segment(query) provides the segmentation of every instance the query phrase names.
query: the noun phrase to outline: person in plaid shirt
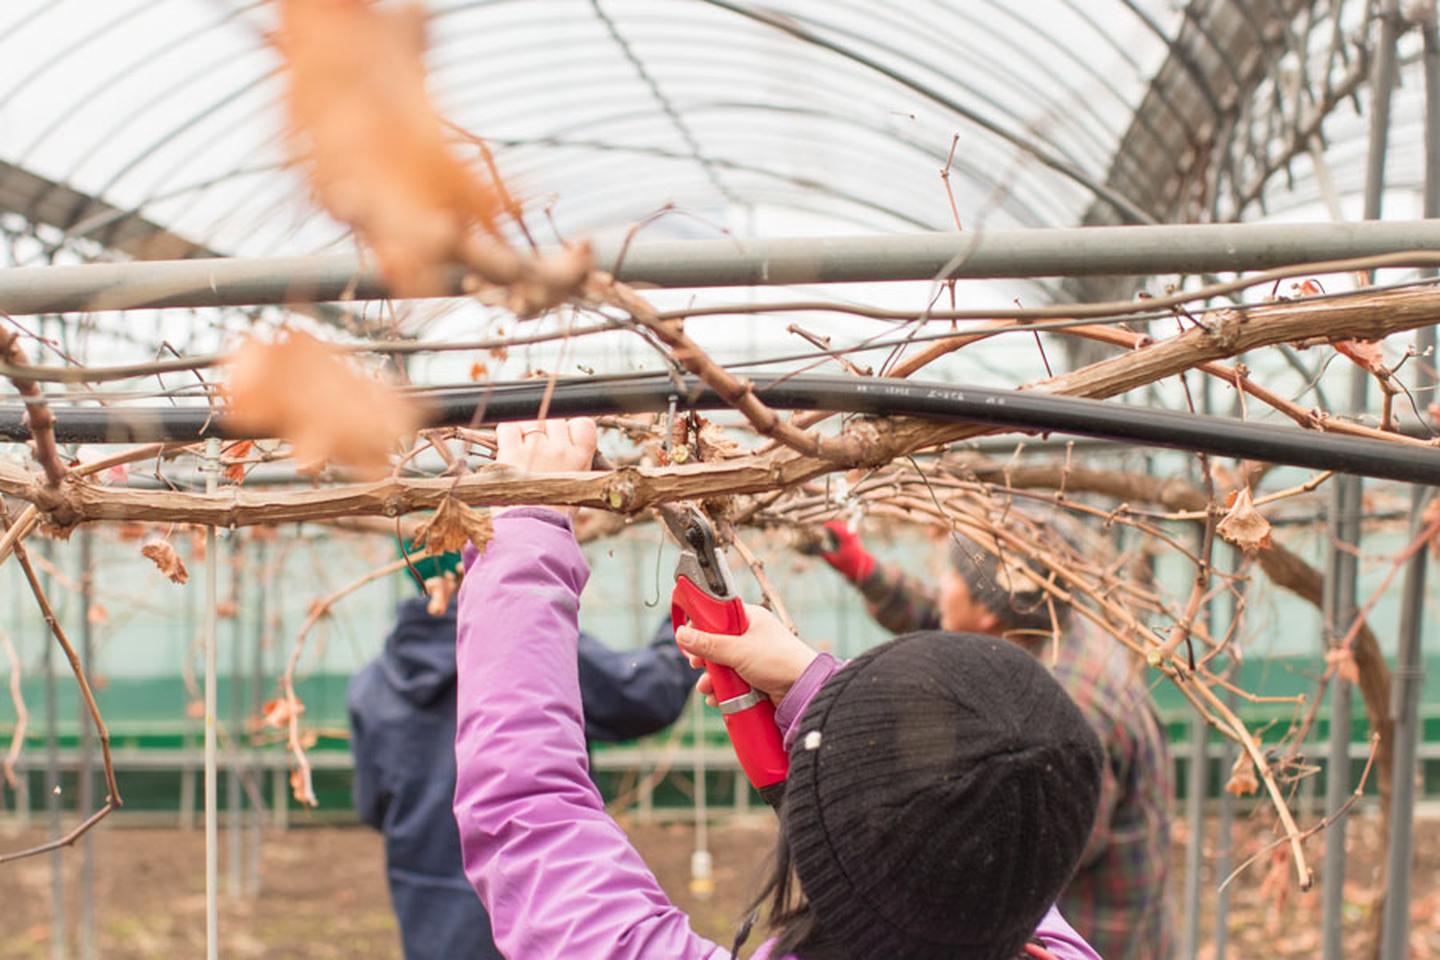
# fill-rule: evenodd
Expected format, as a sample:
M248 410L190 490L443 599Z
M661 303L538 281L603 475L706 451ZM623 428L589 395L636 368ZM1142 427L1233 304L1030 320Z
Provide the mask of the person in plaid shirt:
M1139 667L1118 644L1108 642L1090 625L1059 603L1052 603L1023 575L1005 568L1018 562L959 534L953 535L949 564L938 589L875 559L843 521L828 523L832 548L820 556L860 590L874 619L894 633L931 629L987 633L1010 638L1046 663L1081 710L1102 743L1108 759L1095 828L1076 874L1057 903L1063 914L1100 955L1110 960L1166 960L1173 951L1172 920L1166 895L1172 790L1166 742Z

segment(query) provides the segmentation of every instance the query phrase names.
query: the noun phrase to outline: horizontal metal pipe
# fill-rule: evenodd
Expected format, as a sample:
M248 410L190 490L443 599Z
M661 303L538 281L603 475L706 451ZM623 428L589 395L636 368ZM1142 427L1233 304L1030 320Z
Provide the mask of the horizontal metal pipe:
M1218 224L1075 228L864 236L702 240L595 244L598 265L632 285L670 288L789 285L959 278L994 278L1205 273L1260 269L1340 258L1440 249L1440 220L1351 223L1287 224ZM292 257L194 259L0 269L0 310L13 315L167 307L239 306L377 299L389 295L380 273L347 254ZM429 296L463 296L464 272L456 267Z
M774 408L837 411L876 415L907 415L943 421L985 424L1000 428L1051 432L1115 440L1402 481L1440 484L1440 449L1302 430L1283 426L1025 391L974 388L940 383L809 375L754 377L755 392ZM612 379L539 380L480 386L425 397L428 425L472 424L497 422L533 418L543 405L553 417L663 411L677 394L683 409L730 409L726 401L693 378L684 378L684 390L664 374ZM154 407L54 408L56 438L62 442L112 442L191 441L210 436L242 437L231 421L202 406ZM0 405L0 439L23 441L30 437L21 405Z

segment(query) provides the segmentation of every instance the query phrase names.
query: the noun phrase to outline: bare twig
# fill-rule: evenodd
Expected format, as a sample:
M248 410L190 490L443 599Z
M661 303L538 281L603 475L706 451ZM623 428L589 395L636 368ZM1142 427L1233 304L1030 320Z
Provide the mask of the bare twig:
M29 713L21 690L22 668L21 661L9 636L5 631L0 630L0 643L3 647L9 663L9 691L16 714L16 722L12 733L10 746L4 758L2 767L5 780L12 790L17 789L17 779L15 773L15 764L23 748L29 719Z
M1342 805L1313 826L1298 835L1299 841L1303 841L1323 830L1347 814L1354 805L1362 796L1376 757L1380 736L1372 733L1370 744L1371 749L1361 776L1354 790ZM1227 886L1265 853L1286 842L1294 842L1295 838L1287 835L1279 838L1263 847L1233 870L1222 882L1217 889L1222 892Z
M369 583L405 569L410 562L408 557L402 557L368 573L312 604L308 615L298 632L284 671L279 680L286 703L287 723L287 746L295 762L292 783L297 800L310 807L317 806L310 765L300 738L299 716L303 709L294 688L295 674L308 633L321 619L328 615L335 603Z
M105 803L77 828L58 840L32 848L0 856L0 863L21 859L71 844L123 802L116 782L109 734L87 678L85 669L59 622L35 572L23 543L17 539L13 547L16 559L20 564L44 619L68 660L100 743L107 791ZM0 526L10 527L11 519L8 510L0 500Z
M726 524L724 529L731 544L750 569L763 595L765 604L781 621L787 629L793 633L797 632L794 622L778 592L774 588L765 572L765 565L753 553L739 536L733 525Z
M24 397L27 418L33 440L35 458L43 469L49 486L53 488L59 485L67 470L59 455L54 432L54 416L36 382L25 377L12 374L11 379L18 392ZM28 365L19 341L20 335L15 331L0 330L0 361L4 361L13 370L18 371Z

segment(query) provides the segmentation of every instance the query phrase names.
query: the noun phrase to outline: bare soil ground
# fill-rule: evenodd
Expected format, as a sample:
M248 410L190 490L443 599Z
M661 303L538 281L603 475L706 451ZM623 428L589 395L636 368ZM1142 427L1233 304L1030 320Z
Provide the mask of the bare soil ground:
M363 828L298 828L286 833L267 832L263 850L263 889L257 900L221 900L222 954L234 958L399 958L397 933L384 882L379 836ZM202 956L204 946L203 833L165 829L130 829L111 826L95 831L95 913L100 957L121 959ZM691 915L696 931L728 945L745 900L763 874L774 825L758 817L710 829L716 890L703 900L688 889L694 830L688 825L628 824L629 834L672 898ZM1312 957L1319 954L1319 894L1296 892L1292 879L1273 890L1265 886L1266 865L1261 862L1237 880L1232 889L1229 957ZM49 861L39 858L0 867L0 957L41 959L50 957ZM1416 824L1418 867L1414 880L1412 957L1440 957L1440 824L1432 820ZM1351 866L1346 901L1353 956L1359 956L1374 879L1374 817L1361 817L1351 822ZM77 849L63 853L70 894L66 927L73 944L80 856ZM38 834L0 830L0 849L12 850L39 840ZM1206 935L1217 881L1206 868ZM1183 869L1183 847L1177 845L1174 876L1177 898ZM1259 845L1259 831L1246 826L1244 844L1248 851ZM1318 859L1321 847L1317 837L1310 847Z

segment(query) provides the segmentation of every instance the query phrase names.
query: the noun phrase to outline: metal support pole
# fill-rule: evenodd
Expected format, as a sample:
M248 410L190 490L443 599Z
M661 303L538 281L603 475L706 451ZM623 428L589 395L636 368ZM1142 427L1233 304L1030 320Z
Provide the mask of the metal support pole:
M212 526L206 528L204 657L205 661L204 690L204 789L206 936L206 960L218 960L218 912L217 897L218 875L217 720L216 701L217 661L218 547L216 529ZM205 466L207 473L207 493L213 494L216 490L220 450L218 439L211 439L206 443Z
M285 635L285 556L285 551L281 551L281 556L275 558L276 568L271 577L271 603L274 604L275 614L273 618L271 638L280 638ZM271 770L272 804L275 829L283 831L289 829L289 787L287 781L287 773L280 767Z
M29 770L25 770L17 779L16 790L16 807L18 815L18 826L23 831L28 831L32 824L32 801Z
M1359 541L1362 485L1356 476L1338 477L1332 497L1332 514L1329 525L1332 541L1326 586L1327 649L1338 641L1355 614L1358 559L1352 551ZM1325 807L1327 816L1335 816L1351 793L1349 751L1352 717L1352 687L1338 673L1330 679L1330 734L1327 757ZM1343 960L1343 892L1346 864L1346 817L1338 816L1326 827L1322 898L1322 934L1325 960ZM1363 409L1365 381L1369 376L1358 368L1358 395L1352 392L1352 409Z
M787 285L959 278L993 278L1224 273L1375 254L1433 251L1440 247L1440 222L1395 221L1383 223L1257 224L1196 224L1120 227L1091 227L897 235L639 242L602 241L595 244L597 266L615 272L622 281L666 288ZM165 307L233 306L382 299L391 295L377 271L347 254L323 256L140 261L0 270L0 309L13 315ZM430 291L428 296L466 296L465 271L457 267Z
M10 563L10 596L17 598L11 605L11 635L16 648L16 657L23 662L25 646L24 641L25 636L24 621L25 606L18 601L22 590L18 565ZM19 827L23 830L28 830L30 826L30 772L28 766L18 772L15 801ZM0 787L1 795L4 787Z
M1201 879L1205 833L1204 806L1208 783L1208 758L1206 754L1208 739L1208 727L1203 717L1197 713L1191 720L1188 759L1186 816L1189 835L1186 848L1186 869L1184 887L1184 924L1182 932L1182 957L1196 957L1199 945L1202 888Z
M1382 213L1385 170L1389 134L1391 95L1396 77L1396 49L1400 25L1399 0L1384 0L1379 18L1379 31L1373 77L1363 217L1368 221L1378 221ZM1332 573L1337 580L1329 593L1331 644L1356 616L1357 548L1361 535L1362 483L1358 477L1343 476L1336 487L1337 514L1332 520ZM1324 960L1342 960L1344 954L1343 935L1343 892L1346 862L1346 818L1338 817L1326 830L1322 899L1322 940ZM1327 764L1326 811L1335 817L1351 791L1349 752L1352 712L1352 688L1337 675L1332 680L1331 734ZM1370 374L1358 365L1352 369L1350 407L1352 414L1365 410Z
M195 828L195 817L196 773L190 762L182 761L180 772L180 789L178 823L180 830L189 832ZM194 639L196 635L196 595L194 591L185 591L183 609L184 613L182 645L182 655L185 659L187 671L191 662ZM192 725L187 713L181 741L184 754L188 754L192 745Z
M1206 832L1205 809L1209 781L1208 726L1203 715L1197 710L1192 720L1190 731L1186 807L1189 834L1186 852L1186 869L1184 887L1184 916L1182 932L1182 956L1195 957L1200 945L1201 913L1203 890L1201 880ZM1204 379L1200 387L1199 408L1205 415L1212 412L1213 396L1209 379ZM1210 633L1214 637L1215 607L1213 599L1207 603L1204 613ZM1196 554L1201 554L1206 546L1205 524L1196 527ZM1209 460L1201 459L1195 465L1199 470L1209 469ZM1202 561L1213 566L1213 547L1211 553L1200 557Z
M1425 594L1424 587L1428 550L1419 550L1407 565L1401 601L1400 647L1392 677L1391 713L1395 723L1391 804L1391 830L1387 860L1388 889L1386 893L1382 931L1382 960L1400 960L1409 955L1408 933L1411 898L1412 850L1420 687L1422 677L1421 639ZM1425 524L1421 514L1434 489L1416 486L1412 493L1411 537L1417 535ZM1433 344L1434 328L1427 331Z
M227 823L227 894L237 900L243 892L242 858L243 802L241 779L243 775L242 739L244 728L243 619L240 612L244 559L241 538L231 535L232 576L230 601L234 610L229 629L231 650L228 690L230 723L226 791Z
M1391 713L1395 722L1391 806L1391 827L1386 873L1388 881L1382 928L1381 960L1401 960L1409 954L1409 940L1417 748L1420 737L1419 704L1423 681L1422 626L1425 598L1426 550L1421 550L1409 563L1403 584L1399 647L1392 677ZM1424 211L1427 217L1440 217L1440 35L1432 6L1429 21L1421 25L1426 98ZM1415 385L1416 391L1434 390L1437 337L1435 326L1418 330L1415 344L1420 355ZM1424 504L1434 489L1416 486L1412 493L1411 537L1418 535Z
M695 847L692 852L691 865L690 893L701 899L707 899L714 891L713 868L713 858L708 846L707 776L705 757L704 716L705 705L703 699L697 696L692 698L692 707L694 738L694 793Z
M636 807L636 820L641 823L651 823L654 818L654 784L649 775L649 770L645 764L641 763L637 765L636 773L638 785Z
M1214 869L1214 875L1223 880L1231 871L1232 867L1236 797L1226 789L1219 794L1219 818ZM1217 890L1214 917L1212 960L1225 960L1228 944L1228 914L1230 902L1230 887ZM1237 623L1242 615L1240 606L1245 582L1241 581L1234 585L1241 594L1232 594L1227 629L1231 630L1232 644L1238 646L1242 636ZM1222 738L1222 750L1220 760L1220 776L1227 776L1234 764L1238 748L1229 738ZM1229 568L1232 572L1239 569L1244 555L1238 548L1230 548L1229 553ZM1233 691L1227 691L1225 695L1227 706L1234 708L1238 699ZM1238 657L1231 656L1231 663L1238 663ZM1212 636L1217 635L1212 628Z
M81 599L79 617L81 625L81 662L87 678L93 678L94 640L94 625L91 613L95 601L94 588L93 527L87 526L80 533L80 569ZM80 841L81 869L78 895L79 903L79 956L84 960L92 960L96 954L94 895L94 833L86 832ZM88 816L94 805L94 731L85 705L82 699L78 705L78 722L80 733L77 802L80 816Z
M264 667L264 651L268 635L268 619L267 596L276 579L268 571L268 553L265 541L257 540L254 545L256 571L255 624L254 641L251 650L249 704L250 715L259 716L263 703ZM264 817L263 792L259 749L251 744L248 751L246 772L252 799L248 829L246 895L252 898L258 897L261 890L261 869Z
M274 827L281 832L288 831L289 795L285 771L279 768L272 768L271 773L271 783L274 809L273 813Z
M57 839L64 833L58 746L58 710L54 650L55 642L47 630L43 637L43 667L45 679L46 755L45 785L48 839ZM51 960L64 960L68 955L63 851L57 848L49 854L51 897ZM39 545L41 554L48 563L40 571L42 586L47 595L52 594L51 576L47 573L54 561L54 544L49 538L42 538Z

